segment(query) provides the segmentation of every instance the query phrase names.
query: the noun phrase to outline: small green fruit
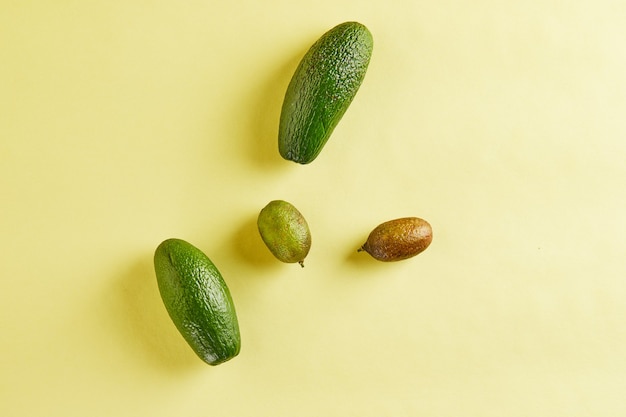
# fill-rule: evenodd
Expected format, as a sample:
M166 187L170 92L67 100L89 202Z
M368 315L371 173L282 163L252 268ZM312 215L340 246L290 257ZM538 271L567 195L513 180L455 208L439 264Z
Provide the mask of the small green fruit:
M233 302L229 290L220 273L208 257L196 247L180 239L168 239L161 243L155 251L154 264L160 294L169 315L179 331L197 355L209 365L216 365L229 360L238 355L241 343L238 322Z
M285 201L279 200L274 200L264 207L259 214L257 221L258 229L262 239L272 254L279 260L286 263L298 263L303 266L303 262L309 251L311 246L311 236L307 222L300 212L291 204Z
M370 234L367 240L358 251L364 251L370 254L375 259L386 262L403 260L417 255L425 250L430 244L432 240L432 229L429 223L422 219L414 217L408 217L393 220L383 223L376 227Z

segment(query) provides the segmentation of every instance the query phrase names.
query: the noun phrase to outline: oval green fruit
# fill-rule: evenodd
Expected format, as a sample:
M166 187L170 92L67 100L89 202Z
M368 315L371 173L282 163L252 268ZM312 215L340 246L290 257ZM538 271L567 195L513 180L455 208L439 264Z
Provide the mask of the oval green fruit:
M279 151L282 158L302 164L307 164L313 161L319 154L355 96L364 78L371 57L373 46L373 38L367 27L357 22L346 22L336 26L324 34L319 40L314 43L302 59L289 84L284 98L279 125Z
M279 260L286 263L299 263L302 267L305 258L308 254L311 246L311 235L307 222L301 213L291 204L282 200L274 200L264 207L259 214L257 221L258 229L262 239L272 254Z
M178 330L197 355L208 364L215 365L222 363L238 355L241 343L238 322L230 292L222 276L214 264L202 251L185 241L178 239L168 239L161 243L155 251L154 264L160 294L168 313Z
M422 252L429 246L432 241L432 229L429 223L422 219L415 217L406 217L385 222L376 227L370 234L367 240L358 251L366 251L375 259L386 262L403 260L417 255Z

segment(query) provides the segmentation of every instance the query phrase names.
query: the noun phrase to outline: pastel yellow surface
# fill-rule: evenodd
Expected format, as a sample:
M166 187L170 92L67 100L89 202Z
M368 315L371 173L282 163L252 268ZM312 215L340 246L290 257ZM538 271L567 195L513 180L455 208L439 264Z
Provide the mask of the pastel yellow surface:
M544 1L334 1L298 2L281 0L229 2L105 0L0 1L0 331L0 416L198 416L313 417L324 416L585 417L626 415L626 2L614 0ZM368 25L375 39L373 58L360 92L319 157L307 167L282 160L277 151L278 118L284 91L301 56L323 32L348 19ZM182 238L201 248L217 265L231 289L242 330L242 351L236 359L213 368L201 362L177 333L160 300L152 264L153 251L163 239ZM272 199L287 199L305 215L313 233L313 245L304 269L276 261L263 245L254 226L259 210ZM383 265L356 251L376 224L405 215L426 218L434 228L433 244L415 259Z

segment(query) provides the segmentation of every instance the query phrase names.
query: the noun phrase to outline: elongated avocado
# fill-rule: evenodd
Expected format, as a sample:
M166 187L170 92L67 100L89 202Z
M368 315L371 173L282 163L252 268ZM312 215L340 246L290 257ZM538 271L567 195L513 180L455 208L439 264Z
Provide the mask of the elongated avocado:
M161 243L155 251L154 264L160 294L168 313L178 330L197 355L209 365L216 365L229 360L238 355L241 343L238 322L233 302L228 288L220 273L213 263L202 251L185 241L178 239L168 239Z
M281 112L279 128L279 151L282 158L302 164L307 164L313 161L319 154L354 98L363 80L372 54L373 40L371 33L365 26L357 22L346 22L336 26L324 34L319 40L314 43L302 59L291 80L285 95Z

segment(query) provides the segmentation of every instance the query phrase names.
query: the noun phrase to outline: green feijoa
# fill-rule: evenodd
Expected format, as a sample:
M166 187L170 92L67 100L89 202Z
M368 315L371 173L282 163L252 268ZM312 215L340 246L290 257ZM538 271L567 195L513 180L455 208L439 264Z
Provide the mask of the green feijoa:
M272 254L279 260L286 263L298 263L304 267L303 261L308 254L311 246L311 235L307 222L301 213L291 204L282 200L273 200L260 211L257 221L257 226L262 239Z
M303 164L311 163L319 154L354 98L364 78L373 51L373 38L367 27L357 22L345 22L334 27L320 37L310 48L303 57L294 73L286 91L280 117L278 141L280 154L284 159Z
M375 259L386 262L404 260L417 255L422 252L429 246L432 241L432 229L430 224L425 220L415 217L406 217L385 222L376 227L369 235L367 240L358 251L366 251Z
M216 365L229 360L238 355L241 343L237 316L230 292L221 274L211 260L200 250L184 240L176 239L169 239L162 242L157 248L154 255L154 265L160 294L167 311L176 327L193 350L202 360L211 365Z

